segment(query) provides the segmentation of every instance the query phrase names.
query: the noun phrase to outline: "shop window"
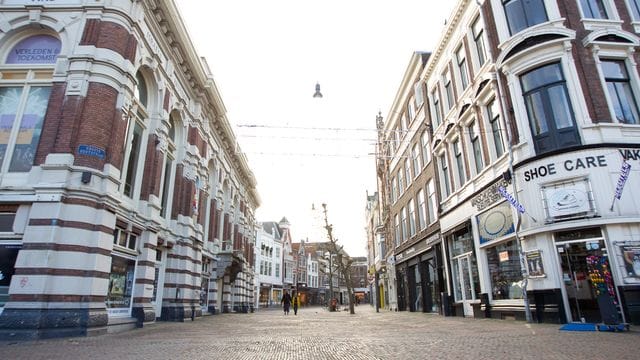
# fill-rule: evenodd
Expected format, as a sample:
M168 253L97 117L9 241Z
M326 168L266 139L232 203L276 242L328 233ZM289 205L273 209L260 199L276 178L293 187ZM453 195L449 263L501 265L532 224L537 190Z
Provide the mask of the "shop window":
M16 213L14 212L3 212L1 213L0 214L0 232L14 232L13 227L13 226L15 219Z
M109 279L109 284L106 302L106 306L110 315L119 316L129 316L132 303L132 296L134 284L135 260L133 259L113 255L111 263L111 271Z
M611 107L617 121L626 124L640 124L640 119L636 98L633 91L625 62L622 60L602 59L601 64L602 70L605 80Z
M517 33L524 29L548 21L544 0L502 0L510 32L512 35Z
M523 299L523 294L522 281L523 279L520 258L520 252L517 240L510 240L485 249L491 282L492 299L496 300L511 299Z
M574 120L572 108L560 63L552 63L535 69L521 76L521 83L530 126L536 151L539 154L580 144L579 134Z
M12 277L15 272L15 264L21 245L17 244L0 244L0 313L2 313L2 309L9 299L9 289Z

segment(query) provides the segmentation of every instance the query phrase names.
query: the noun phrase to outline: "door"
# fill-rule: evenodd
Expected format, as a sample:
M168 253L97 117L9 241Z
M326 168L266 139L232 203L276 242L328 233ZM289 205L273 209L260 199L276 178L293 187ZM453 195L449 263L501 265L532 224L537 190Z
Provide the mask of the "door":
M466 254L453 259L453 270L455 294L456 301L462 303L465 317L473 317L474 315L472 304L476 299L477 297L474 284L474 273L473 269L475 265L471 254Z
M424 311L429 312L438 312L439 307L438 304L438 295L439 293L436 287L437 286L437 282L436 278L437 274L437 269L435 265L435 258L431 258L424 262L425 274L425 292L424 290L425 307Z
M617 304L619 304L615 291L615 286L610 271L607 250L603 239L561 243L556 244L560 266L568 308L568 321L576 322L599 323L603 322L609 324L618 323L619 319Z
M156 319L161 317L163 295L164 273L164 268L163 253L161 250L157 250L156 255L155 270L154 281L153 298L152 296L155 312Z

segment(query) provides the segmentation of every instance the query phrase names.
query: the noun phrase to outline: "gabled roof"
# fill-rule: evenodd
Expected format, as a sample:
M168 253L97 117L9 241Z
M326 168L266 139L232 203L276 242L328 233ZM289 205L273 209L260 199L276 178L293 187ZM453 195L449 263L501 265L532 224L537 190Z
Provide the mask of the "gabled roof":
M273 236L275 240L280 240L282 236L282 231L280 228L278 223L274 222L262 222L262 227L265 232Z

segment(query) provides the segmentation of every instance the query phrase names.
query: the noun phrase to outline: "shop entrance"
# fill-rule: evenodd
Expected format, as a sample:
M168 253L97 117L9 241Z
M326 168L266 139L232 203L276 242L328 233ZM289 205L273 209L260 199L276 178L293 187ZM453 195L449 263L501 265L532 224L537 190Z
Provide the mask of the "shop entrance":
M598 323L615 324L619 323L618 302L604 239L592 238L593 239L556 242L566 301L565 305L568 305L567 317L569 321L577 322Z
M466 254L457 258L453 259L453 274L456 300L462 302L464 314L465 317L473 317L474 315L472 303L476 298L477 295L475 290L474 281L474 273L472 270L476 265L472 254Z

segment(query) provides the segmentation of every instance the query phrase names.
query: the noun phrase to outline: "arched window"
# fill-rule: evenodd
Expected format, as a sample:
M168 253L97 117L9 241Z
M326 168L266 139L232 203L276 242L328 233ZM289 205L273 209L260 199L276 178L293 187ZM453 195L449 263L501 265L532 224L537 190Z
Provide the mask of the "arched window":
M61 40L49 35L40 34L27 37L16 43L9 51L2 66L2 82L0 86L0 169L1 173L12 172L27 172L31 169L39 142L43 123L46 114L51 88L51 80L53 68L61 48Z
M175 171L174 167L176 156L176 128L180 123L180 119L176 112L172 112L169 118L168 130L167 147L165 157L163 177L162 182L163 182L161 198L161 216L166 217L170 212L166 211L171 205L171 199L169 196L171 192L171 187L174 182L173 180Z
M124 195L131 198L136 197L135 193L139 184L139 180L137 174L142 171L144 159L143 143L146 139L144 137L146 120L148 116L147 110L149 89L148 85L142 72L138 71L136 74L136 83L134 87L134 95L135 111L129 119L127 126L127 135L125 139L125 154L124 165L122 169L122 190Z

